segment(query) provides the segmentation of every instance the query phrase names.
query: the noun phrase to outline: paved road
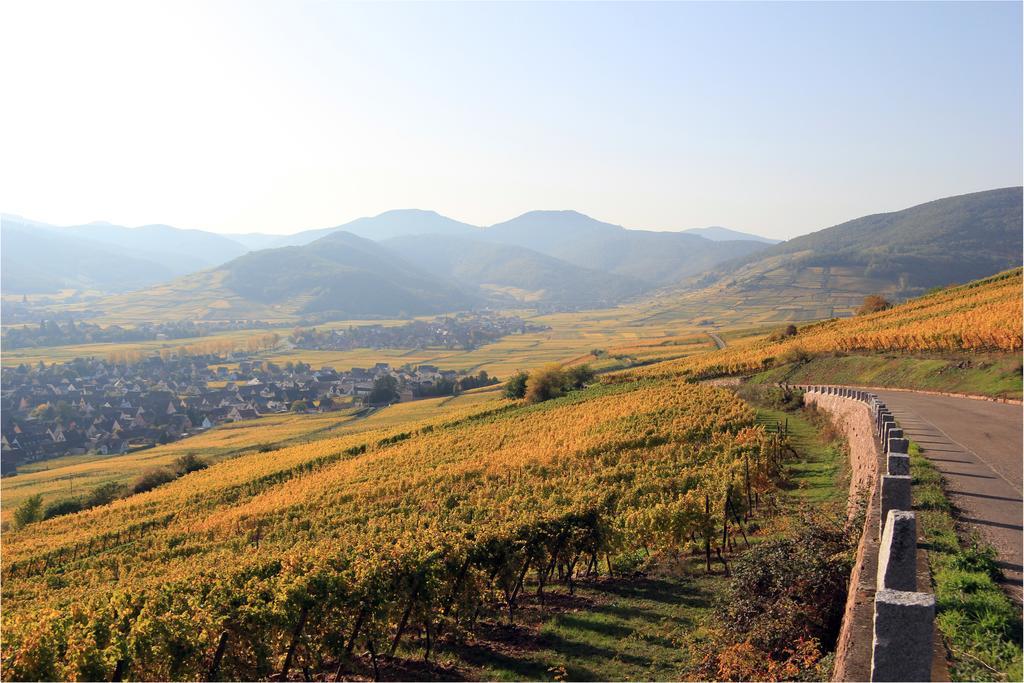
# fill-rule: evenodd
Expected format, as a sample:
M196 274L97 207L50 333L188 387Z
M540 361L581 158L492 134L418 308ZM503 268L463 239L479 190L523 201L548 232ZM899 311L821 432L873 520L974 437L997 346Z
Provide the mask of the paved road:
M718 349L723 349L727 347L726 343L718 334L711 332L707 332L708 336L713 340L716 345Z
M1004 588L1020 602L1022 595L1024 552L1022 540L1024 508L1022 504L1022 457L1024 426L1024 411L1021 406L980 400L932 395L911 392L872 390L885 402L909 437L919 444L922 452L942 473L952 503L956 506L958 522L975 531L997 549L999 564L1004 574Z

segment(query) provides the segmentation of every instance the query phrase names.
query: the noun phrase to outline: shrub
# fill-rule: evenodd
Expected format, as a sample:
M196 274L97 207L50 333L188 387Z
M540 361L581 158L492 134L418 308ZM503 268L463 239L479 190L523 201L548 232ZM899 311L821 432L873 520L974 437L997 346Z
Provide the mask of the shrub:
M43 512L43 519L48 519L58 516L74 513L83 510L83 504L81 500L75 499L64 499L48 504Z
M566 390L573 389L581 389L593 380L595 376L594 370L587 364L572 367L566 371Z
M169 469L152 469L145 472L136 480L132 486L133 493L137 494L149 491L163 484L173 481L176 477Z
M781 362L784 364L804 364L812 360L813 356L801 346L794 346L784 352L780 357Z
M886 299L880 295L874 294L865 297L862 304L856 311L856 315L864 315L881 311L891 308L892 304Z
M123 496L125 492L122 484L114 482L107 482L94 489L90 495L83 501L83 507L94 507L107 504L118 498Z
M525 397L528 375L526 372L517 372L506 381L504 396L511 399L520 399Z
M763 541L735 561L732 578L723 598L724 653L730 653L728 657L716 659L718 677L768 680L801 677L799 673L814 671L823 650L831 649L836 640L844 611L850 570L853 564L857 525L840 526L824 514L805 510L796 532L790 537Z
M13 519L15 528L21 528L42 519L42 498L39 493L28 498L17 507L14 512Z
M769 336L769 340L775 342L781 341L787 338L796 336L798 332L796 325L790 324L785 327L773 333Z
M174 469L178 476L182 476L189 473L205 469L209 466L207 462L196 456L196 453L189 453L176 459Z
M525 397L528 403L537 403L561 396L564 392L567 382L567 375L558 364L551 364L532 371L527 379Z

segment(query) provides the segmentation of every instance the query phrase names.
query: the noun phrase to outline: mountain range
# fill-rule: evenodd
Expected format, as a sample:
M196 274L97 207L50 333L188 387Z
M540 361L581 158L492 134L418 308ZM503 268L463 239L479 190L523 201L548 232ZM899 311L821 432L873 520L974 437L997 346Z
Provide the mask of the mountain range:
M256 234L230 236L158 225L128 228L103 223L58 228L10 216L2 219L2 288L6 294L76 288L117 293L95 305L104 310L161 310L163 316L220 319L246 317L361 317L427 314L481 306L530 306L547 310L604 307L652 291L694 293L723 300L749 301L752 296L782 298L811 317L829 314L836 301L845 306L869 293L883 293L898 300L932 287L966 281L1021 264L1021 187L1013 187L941 199L904 210L862 217L781 243L717 227L678 232L634 230L603 222L574 211L534 211L483 229L429 211L397 210L334 227L281 236Z

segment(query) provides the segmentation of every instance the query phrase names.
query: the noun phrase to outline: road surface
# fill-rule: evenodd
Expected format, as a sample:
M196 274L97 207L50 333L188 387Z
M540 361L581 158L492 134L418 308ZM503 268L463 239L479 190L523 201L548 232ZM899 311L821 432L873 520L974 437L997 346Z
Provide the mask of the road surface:
M716 345L718 349L722 349L726 348L726 342L717 334L713 332L707 332L708 336L713 340Z
M1024 425L1022 406L981 400L899 391L871 390L888 406L905 432L942 474L950 500L956 508L957 521L968 529L975 531L998 551L998 563L1004 574L1003 586L1017 601L1021 602L1024 555L1022 548L1022 496L1022 457Z

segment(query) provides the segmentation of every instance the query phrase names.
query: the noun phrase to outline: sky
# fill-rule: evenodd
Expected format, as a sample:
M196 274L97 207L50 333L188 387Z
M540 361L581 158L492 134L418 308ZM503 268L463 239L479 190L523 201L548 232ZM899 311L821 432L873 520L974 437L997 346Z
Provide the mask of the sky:
M896 210L936 198L1022 183L1022 3L594 3L381 3L212 1L51 2L47 0L5 0L1 7L0 210L56 225L105 220L124 225L158 223L223 232L287 233L335 225L395 208L427 208L469 223L486 226L535 209L573 209L627 227L668 231L717 224L783 240L869 213Z

